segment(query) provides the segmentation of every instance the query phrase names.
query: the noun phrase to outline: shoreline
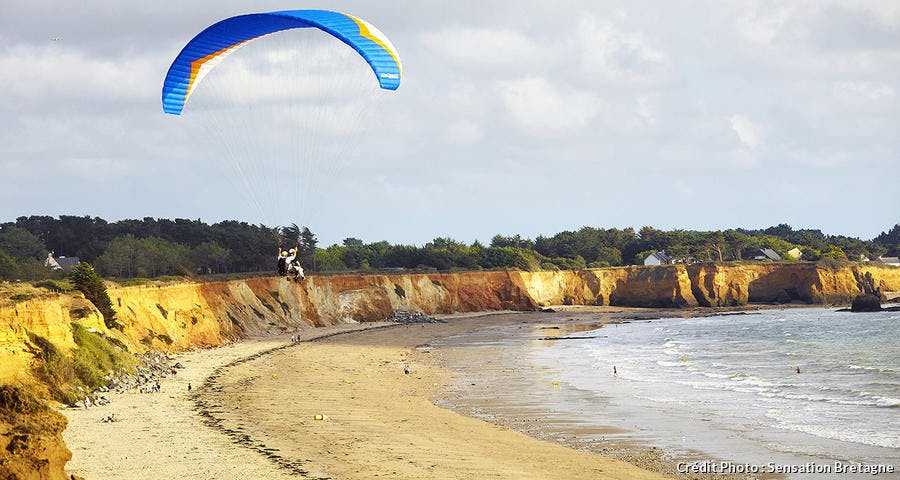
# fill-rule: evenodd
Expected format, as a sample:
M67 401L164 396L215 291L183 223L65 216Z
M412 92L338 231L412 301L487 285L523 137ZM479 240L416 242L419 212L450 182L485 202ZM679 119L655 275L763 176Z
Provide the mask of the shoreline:
M440 367L440 354L419 347L436 338L493 325L519 323L542 314L513 313L496 316L454 316L448 323L400 325L394 328L337 337L303 344L226 370L203 395L207 406L217 413L218 429L230 432L239 442L293 467L296 472L313 477L351 479L384 476L391 478L638 478L657 479L666 477L622 461L583 452L551 442L539 440L516 431L456 413L432 403L438 392L453 382L453 373ZM410 375L403 374L404 365L410 365Z
M485 317L506 316L505 324L521 323L526 315L540 316L543 312L484 312L441 316L448 324L351 324L300 331L302 344L292 344L287 336L245 340L214 349L191 352L174 357L187 367L176 376L163 379L163 393L143 395L129 394L114 396L112 404L87 410L62 410L71 423L63 436L74 455L66 471L91 479L112 478L244 478L248 475L280 478L330 475L326 456L345 462L350 452L340 450L360 442L333 442L342 434L354 433L352 428L336 428L331 444L318 445L315 455L309 447L309 437L319 439L314 429L343 422L343 413L334 416L320 403L318 408L328 419L317 421L313 412L267 406L256 411L243 405L254 405L258 398L246 403L246 395L262 385L278 401L301 398L276 385L289 382L306 387L303 396L317 388L340 394L331 398L334 404L360 399L364 395L353 385L376 383L368 380L374 375L379 381L394 382L392 388L408 387L401 371L404 361L414 366L415 388L405 391L421 413L433 414L432 408L458 417L446 423L464 423L469 432L473 429L539 450L549 448L555 452L544 459L588 455L587 464L602 464L597 469L617 478L664 478L638 467L597 453L584 453L575 446L548 442L486 421L461 415L434 403L441 391L452 385L454 373L441 368L439 355L417 348L448 334L448 330L465 331L488 327L495 323ZM622 318L629 321L734 312L734 309L693 309L689 311L614 307L583 307L579 310L627 316L633 312L640 318ZM327 383L304 382L302 371L278 371L278 360L317 345L318 374L333 377ZM274 436L251 417L258 414L276 418L298 413L297 429L313 429L308 438L280 439L276 420ZM379 356L391 366L387 374L374 367L336 373L331 362L336 353L350 356L359 350L364 357ZM648 446L641 446L637 456L618 457L659 471L660 453ZM426 467L426 478L453 476L458 469L449 469L442 475ZM446 425L432 425L426 436L441 438ZM121 417L121 422L101 424L98 420L114 412ZM406 474L385 471L385 475L416 479L415 470ZM358 473L344 471L339 478L369 478ZM742 311L784 307L752 305ZM185 387L190 380L196 388L188 394ZM308 450L297 456L297 444ZM556 478L581 478L577 474L560 476Z

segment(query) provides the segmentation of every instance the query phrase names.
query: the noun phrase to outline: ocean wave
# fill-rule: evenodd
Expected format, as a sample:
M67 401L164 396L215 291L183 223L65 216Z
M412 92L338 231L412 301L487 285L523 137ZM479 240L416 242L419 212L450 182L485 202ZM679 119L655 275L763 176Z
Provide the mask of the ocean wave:
M894 434L879 432L870 432L849 429L836 425L810 424L788 417L789 413L777 410L770 410L766 415L777 421L772 427L804 433L822 438L863 444L887 448L900 448L900 437Z
M861 370L870 371L889 374L896 374L895 370L888 368L884 368L874 367L855 365L852 364L847 366L850 370Z

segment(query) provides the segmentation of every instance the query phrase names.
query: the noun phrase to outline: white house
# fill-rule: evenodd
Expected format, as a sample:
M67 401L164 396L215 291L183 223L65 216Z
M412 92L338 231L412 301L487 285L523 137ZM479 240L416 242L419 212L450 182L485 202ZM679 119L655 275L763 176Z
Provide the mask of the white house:
M661 252L656 252L649 255L644 259L644 266L656 266L673 263L673 259L667 255L664 251L659 251Z
M802 252L799 248L796 247L786 252L787 256L794 260L798 260L802 257L803 253Z

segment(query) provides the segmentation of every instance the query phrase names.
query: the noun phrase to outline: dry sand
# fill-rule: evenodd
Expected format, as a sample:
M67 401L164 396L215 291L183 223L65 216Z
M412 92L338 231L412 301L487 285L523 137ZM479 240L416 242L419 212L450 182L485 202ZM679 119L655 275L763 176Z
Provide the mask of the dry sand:
M663 477L623 462L570 449L437 407L429 400L443 386L452 383L451 373L440 368L438 354L414 348L435 338L472 329L491 323L521 321L515 314L487 317L454 317L446 324L399 326L304 343L245 361L238 361L286 343L285 339L248 341L221 348L187 354L179 359L186 368L163 382L163 393L117 395L110 406L64 412L71 421L64 438L74 454L68 470L91 480L110 478L335 478L340 479L385 478L417 479L474 478L544 479L654 479ZM209 378L199 394L192 397L185 389L189 380L197 388ZM122 420L116 423L99 423L100 418L115 412ZM315 329L314 334L332 333L333 329ZM410 375L403 374L404 365L410 365Z
M67 409L61 412L70 420L63 436L74 457L67 465L67 471L91 480L114 479L236 479L254 478L284 479L297 477L255 452L234 445L228 437L204 425L187 388L189 382L196 389L218 368L232 361L254 355L267 350L290 344L290 337L244 341L213 349L194 351L175 358L186 367L162 381L161 393L110 395L111 404L87 409ZM303 331L300 337L309 338L345 330L378 325L367 324L320 328ZM100 420L114 413L120 420L114 423L104 423Z

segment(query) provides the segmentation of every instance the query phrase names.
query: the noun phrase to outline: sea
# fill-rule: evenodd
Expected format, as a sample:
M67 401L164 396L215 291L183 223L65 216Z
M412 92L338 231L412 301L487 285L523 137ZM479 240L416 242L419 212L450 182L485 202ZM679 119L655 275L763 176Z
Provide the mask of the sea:
M445 352L447 366L460 373L459 382L438 401L445 406L543 438L602 453L605 445L638 444L663 450L683 470L711 473L783 474L787 478L900 478L900 321L900 312L852 313L823 308L790 308L688 318L665 318L617 323L615 318L594 314L549 314L540 321L465 333L433 343Z

